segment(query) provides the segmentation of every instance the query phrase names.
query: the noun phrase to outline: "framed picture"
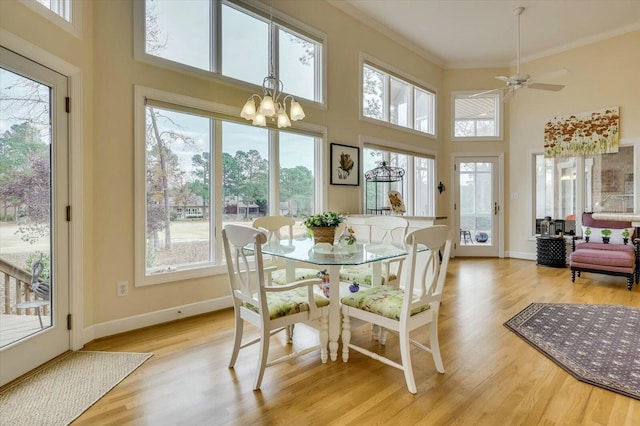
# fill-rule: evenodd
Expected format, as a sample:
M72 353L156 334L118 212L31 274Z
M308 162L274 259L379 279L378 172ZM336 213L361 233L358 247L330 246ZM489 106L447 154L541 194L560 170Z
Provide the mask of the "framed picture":
M359 186L359 148L355 147L332 143L330 146L330 183L334 185L344 185Z

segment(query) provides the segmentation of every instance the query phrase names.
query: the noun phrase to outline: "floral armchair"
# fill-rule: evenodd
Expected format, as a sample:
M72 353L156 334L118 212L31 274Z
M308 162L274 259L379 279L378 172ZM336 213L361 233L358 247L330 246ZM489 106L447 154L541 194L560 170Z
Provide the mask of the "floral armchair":
M582 236L575 236L572 240L572 252L570 256L571 280L575 282L576 272L579 278L582 272L598 273L619 276L627 277L627 288L631 291L634 281L637 285L640 280L640 241L635 234L635 230L629 222L597 220L593 218L591 213L582 213Z

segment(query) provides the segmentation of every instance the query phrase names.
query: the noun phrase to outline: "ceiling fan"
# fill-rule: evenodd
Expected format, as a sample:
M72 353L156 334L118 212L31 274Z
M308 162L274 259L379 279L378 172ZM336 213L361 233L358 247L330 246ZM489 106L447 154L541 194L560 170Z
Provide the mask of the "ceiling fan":
M525 8L523 7L519 7L513 10L517 18L517 28L518 32L517 45L516 74L511 76L495 76L494 78L505 82L506 86L502 88L494 89L474 94L471 97L477 96L488 93L500 91L502 90L504 95L503 102L509 101L514 95L517 90L524 88L538 89L552 91L558 91L565 87L564 85L541 83L536 82L531 79L530 75L520 73L520 16L523 12ZM562 72L566 72L566 70L559 70ZM545 76L550 77L551 73Z

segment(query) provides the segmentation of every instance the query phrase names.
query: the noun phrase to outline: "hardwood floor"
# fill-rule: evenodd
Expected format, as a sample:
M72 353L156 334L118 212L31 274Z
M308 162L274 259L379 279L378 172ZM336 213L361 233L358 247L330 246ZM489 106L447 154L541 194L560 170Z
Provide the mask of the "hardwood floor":
M602 303L640 307L640 286L628 292L624 278L585 273L572 285L569 270L537 266L535 262L511 259L458 259L451 260L439 324L441 348L446 374L438 374L430 357L420 351L412 357L419 394L413 395L407 391L402 372L352 351L348 364L341 361L321 364L318 351L267 369L260 393L251 391L257 358L257 347L242 350L234 370L228 368L233 332L233 317L230 309L106 338L88 344L85 350L152 352L154 356L81 416L73 425L240 425L257 424L280 425L378 424L415 425L640 425L640 401L580 382L503 326L504 322L533 302ZM297 325L293 346L318 339L311 330ZM284 333L271 339L272 355L290 350L284 342ZM390 335L384 353L398 354L396 337ZM370 340L369 329L363 327L352 335L361 342Z

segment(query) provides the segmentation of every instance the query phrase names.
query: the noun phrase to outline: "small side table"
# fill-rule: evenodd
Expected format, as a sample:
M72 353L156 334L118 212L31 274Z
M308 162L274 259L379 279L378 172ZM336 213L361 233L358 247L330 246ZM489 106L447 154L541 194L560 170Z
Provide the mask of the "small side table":
M546 266L563 268L566 267L566 240L562 237L543 237L539 236L536 237L537 243L537 264Z

